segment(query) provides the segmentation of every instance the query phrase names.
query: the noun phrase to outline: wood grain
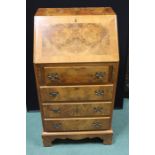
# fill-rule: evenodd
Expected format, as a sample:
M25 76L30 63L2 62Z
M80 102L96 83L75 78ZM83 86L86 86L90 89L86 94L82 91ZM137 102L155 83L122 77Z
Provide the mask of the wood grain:
M34 19L34 63L63 63L74 62L72 63L81 62L115 62L119 61L118 46L117 31L116 27L117 27L116 14L104 15L104 13L100 15L80 15L60 16L62 15L54 16L43 16L45 15L40 16L36 15Z
M103 130L108 129L110 128L110 124L109 117L91 117L89 118L86 117L82 118L60 118L44 119L45 126L45 130L46 132L61 131L75 131L92 130Z
M112 144L112 139L113 133L112 129L108 129L110 130L96 131L87 131L71 132L43 132L42 135L43 142L44 146L47 146L45 147L51 146L54 140L57 139L69 139L78 140L86 138L94 138L98 137L103 140L103 143L106 144Z
M97 84L101 84L114 83L115 81L114 75L115 75L116 62L108 62L96 63L92 62L90 63L53 63L39 64L35 64L37 71L37 75L36 75L38 79L39 85L46 86L44 85L48 86L53 85L51 86L72 85L76 85L81 84L86 85ZM50 75L52 74L56 74L59 76L53 81L49 79L51 78L48 78L48 75L52 76ZM103 77L104 78L98 78L96 77L96 73L100 73L100 72L104 74ZM78 82L81 80L82 83ZM79 70L83 70L81 71L79 73Z
M109 82L109 70L110 66L68 66L66 67L44 67L44 84L47 85L57 85L74 84L90 84L105 83Z
M97 8L91 7L82 7L80 8L39 8L36 13L35 16L55 16L62 15L60 16L64 15L62 16L67 15L67 16L70 15L91 15L89 14L94 15L100 15L102 14L107 15L111 15L115 14L112 8L110 7L95 7Z
M106 85L87 85L69 86L40 86L41 98L42 102L59 101L111 101L113 93L113 84L110 84Z
M75 117L80 116L78 117L99 116L104 116L111 115L111 109L112 103L110 102L84 102L80 103L45 103L43 104L44 118L56 118L71 117Z
M117 30L117 16L111 8L103 7L99 8L42 8L37 11L34 18L34 56L33 60L37 87L39 103L42 117L43 131L42 137L44 146L50 146L53 141L58 138L64 139L68 138L78 140L78 139L99 137L104 140L104 144L112 144L112 137L113 133L111 128L112 118L112 114L114 103L116 90L118 71L119 59Z

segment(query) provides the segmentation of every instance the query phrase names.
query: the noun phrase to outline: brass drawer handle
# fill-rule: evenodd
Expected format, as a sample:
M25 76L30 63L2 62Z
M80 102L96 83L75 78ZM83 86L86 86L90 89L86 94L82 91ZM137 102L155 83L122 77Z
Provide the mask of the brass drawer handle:
M55 97L59 95L59 92L51 92L50 91L49 96Z
M95 107L93 108L94 112L99 113L97 112L102 113L103 112L103 108L101 107Z
M94 122L93 124L92 122L93 127L98 128L100 128L104 125L99 122Z
M96 74L95 75L97 79L101 79L104 78L105 73L103 72L96 72Z
M97 96L103 96L104 94L104 90L96 90L95 93Z
M52 112L56 113L60 113L62 111L59 109L51 109Z
M52 123L52 127L55 129L60 129L62 125L61 123L54 123L53 125Z
M49 75L47 76L49 80L54 81L55 81L59 80L59 76L58 73L49 73L51 74L47 74Z

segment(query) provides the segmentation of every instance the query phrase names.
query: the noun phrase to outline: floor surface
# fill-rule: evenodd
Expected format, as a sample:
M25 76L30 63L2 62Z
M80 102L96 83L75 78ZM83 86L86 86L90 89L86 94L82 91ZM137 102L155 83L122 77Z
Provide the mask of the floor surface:
M51 146L53 147L43 147L42 142L41 135L42 129L40 112L28 112L27 114L27 118L26 122L27 124L27 128L26 133L27 131L26 138L26 149L27 155L128 155L129 150L129 117L128 113L129 109L128 99L124 99L124 108L120 110L114 110L113 119L113 129L114 133L113 140L113 144L111 145L103 145L101 140L97 139L76 141L68 140L56 140L56 142Z

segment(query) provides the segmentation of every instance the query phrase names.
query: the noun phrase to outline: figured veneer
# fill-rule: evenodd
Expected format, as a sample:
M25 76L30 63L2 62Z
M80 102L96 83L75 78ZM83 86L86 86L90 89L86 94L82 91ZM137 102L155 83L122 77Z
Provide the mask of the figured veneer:
M115 13L114 15L109 14L103 15L105 14L98 15L94 14L86 15L77 14L68 16L64 15L64 16L46 14L45 11L45 15L38 16L36 13L34 24L35 24L34 29L34 63L71 63L94 62L118 62L119 58L118 49L118 44L116 27L117 27L116 17ZM68 8L68 12L72 10ZM101 10L105 10L102 7Z
M76 140L86 138L94 138L98 137L102 139L104 144L112 144L112 137L113 133L112 128L112 113L114 105L115 96L118 72L119 58L117 31L117 18L115 12L109 7L89 8L41 8L37 10L34 19L34 58L33 58L36 81L38 96L42 119L43 129L42 137L44 146L50 146L55 139L72 139Z
M45 131L49 132L56 131L76 131L93 130L102 130L109 129L110 127L110 118L108 117L87 117L83 118L51 118L53 119L46 118L44 119L45 125Z
M111 84L109 85L89 85L71 86L40 86L41 97L41 101L43 102L58 101L94 101L109 101L112 99L113 89L113 85Z
M72 117L80 117L99 116L106 116L111 115L112 102L81 102L75 103L77 102L73 102L69 103L43 103L43 106L44 118L55 118Z
M44 67L43 74L44 72L44 81L45 85L53 85L62 84L60 85L67 84L86 84L93 83L91 84L103 83L107 83L109 82L110 66L95 66L91 65L93 66L78 66L54 67Z

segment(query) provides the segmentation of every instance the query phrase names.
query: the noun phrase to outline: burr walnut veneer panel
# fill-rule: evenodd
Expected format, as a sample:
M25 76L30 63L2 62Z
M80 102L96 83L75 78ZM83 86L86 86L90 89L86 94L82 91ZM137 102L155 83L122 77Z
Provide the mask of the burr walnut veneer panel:
M43 120L45 121L45 130L48 131L76 131L93 130L102 130L109 129L110 127L110 118L108 117L102 117L104 118L100 117L96 117L92 118L71 118L51 119L47 119Z
M83 86L79 85L81 86L41 86L40 88L41 96L41 100L42 102L59 101L95 101L108 101L112 99L113 89L113 85L81 85Z
M86 84L93 83L91 84L104 83L108 83L109 81L111 76L111 72L110 72L112 68L111 66L95 66L91 65L93 66L75 66L57 67L44 67L44 79L45 85L49 85L62 84L60 85L67 84Z
M110 102L77 102L79 103L73 102L69 102L71 103L43 103L43 109L44 117L47 118L55 118L72 117L80 117L87 116L85 117L92 116L104 116L111 115L111 113L112 103Z

